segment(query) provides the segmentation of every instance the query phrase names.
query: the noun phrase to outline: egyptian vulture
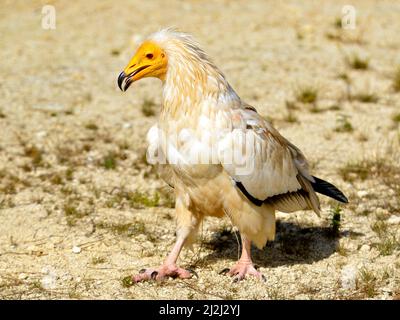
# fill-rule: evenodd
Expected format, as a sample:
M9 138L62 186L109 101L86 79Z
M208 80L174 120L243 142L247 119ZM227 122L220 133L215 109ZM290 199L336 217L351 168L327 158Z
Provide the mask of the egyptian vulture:
M241 233L242 251L239 261L227 273L239 281L250 275L263 279L262 274L256 270L251 259L251 242L260 248L275 237L275 211L292 212L299 210L311 210L320 214L319 200L316 193L320 193L347 204L346 196L332 184L311 175L306 158L300 150L286 139L266 120L258 114L256 109L243 101L229 84L224 75L190 35L171 29L165 29L151 35L143 42L118 78L118 87L125 92L133 82L146 77L155 77L161 80L163 85L162 106L158 122L149 131L147 137L149 145L147 155L148 161L159 166L161 177L175 190L176 204L177 240L161 267L153 269L144 269L132 278L136 282L152 279L160 280L166 277L191 278L193 272L179 267L176 263L182 248L193 243L200 225L205 216L223 217L228 216Z

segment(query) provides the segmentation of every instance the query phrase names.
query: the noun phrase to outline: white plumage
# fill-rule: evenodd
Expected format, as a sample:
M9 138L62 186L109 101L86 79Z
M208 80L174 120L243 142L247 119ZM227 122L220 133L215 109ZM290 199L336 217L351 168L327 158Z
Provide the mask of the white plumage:
M166 276L190 277L190 272L176 266L176 261L183 245L192 243L201 222L205 216L222 217L227 214L242 235L242 256L237 265L230 269L229 273L241 280L246 274L262 277L253 267L250 255L251 242L260 248L275 237L275 210L290 212L298 210L311 209L319 214L319 202L315 191L328 195L340 201L347 202L343 194L332 185L311 175L305 158L299 149L288 141L250 106L244 102L228 83L223 74L189 35L166 29L151 36L140 47L118 80L120 87L126 90L133 81L152 76L157 77L163 81L163 102L159 122L150 129L147 137L149 145L148 158L150 163L158 163L164 180L176 190L177 242L162 267L148 270L133 279L137 281L149 279L153 276L158 280Z

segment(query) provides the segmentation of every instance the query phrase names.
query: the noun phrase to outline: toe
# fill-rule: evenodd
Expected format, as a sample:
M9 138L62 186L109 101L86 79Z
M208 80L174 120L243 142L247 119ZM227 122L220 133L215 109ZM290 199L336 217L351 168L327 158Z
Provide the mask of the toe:
M245 275L240 273L239 273L233 276L232 284L233 283L237 283L244 279L245 277Z
M199 277L197 273L197 272L190 268L186 269L191 275L192 278L193 276L197 278L198 280Z
M266 280L265 276L260 272L258 271L257 270L256 266L251 265L253 264L248 264L238 263L230 269L224 269L218 273L221 274L227 274L233 278L233 283L236 283L246 278L246 275L250 275L255 277L265 282Z
M182 268L178 268L176 272L176 276L182 279L188 279L192 277L193 275L190 271Z
M158 272L153 269L141 269L138 274L133 276L132 278L133 282L137 283L139 282L151 280L153 279L154 281L154 273L157 273ZM156 276L158 274L155 274L155 275Z
M175 278L188 279L194 276L198 278L198 274L194 270L190 269L186 270L187 269L180 268L174 265L164 265L157 269L141 269L138 274L132 277L132 281L136 283L143 281L154 280L161 281L168 277Z

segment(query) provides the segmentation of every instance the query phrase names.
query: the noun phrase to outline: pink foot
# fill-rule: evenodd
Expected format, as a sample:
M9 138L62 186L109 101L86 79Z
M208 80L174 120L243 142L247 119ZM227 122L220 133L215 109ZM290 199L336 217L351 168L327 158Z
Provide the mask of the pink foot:
M257 271L252 262L246 262L238 261L236 265L235 265L230 269L225 269L220 272L220 274L227 274L233 277L233 282L237 282L240 281L244 279L246 275L251 275L261 280L266 281L266 280L265 276L261 273Z
M185 269L178 267L174 264L164 265L157 269L143 269L139 271L139 274L132 277L133 282L137 283L142 281L153 280L160 281L168 277L184 279L189 279L194 275L198 277L197 273L190 269Z

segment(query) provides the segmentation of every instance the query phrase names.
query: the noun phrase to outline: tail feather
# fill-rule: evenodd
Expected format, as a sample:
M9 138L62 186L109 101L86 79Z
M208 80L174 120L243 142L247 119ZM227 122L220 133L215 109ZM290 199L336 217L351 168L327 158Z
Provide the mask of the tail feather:
M348 203L348 200L346 196L336 187L330 183L314 176L313 177L315 180L315 182L311 182L314 191L332 198L340 202L344 203Z

